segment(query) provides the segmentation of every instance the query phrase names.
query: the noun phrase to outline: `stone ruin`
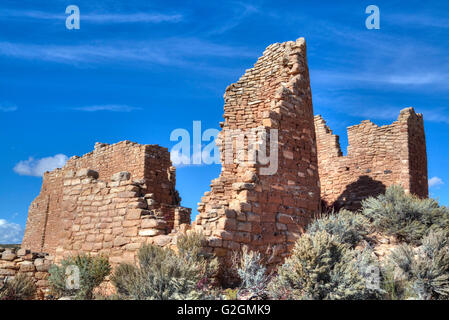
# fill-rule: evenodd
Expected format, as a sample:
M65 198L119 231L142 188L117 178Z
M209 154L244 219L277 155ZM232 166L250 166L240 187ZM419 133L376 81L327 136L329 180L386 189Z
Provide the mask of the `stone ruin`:
M111 145L97 143L94 151L80 158L76 157L71 158L62 169L57 169L44 175L41 193L31 204L24 238L21 246L34 251L51 253L58 260L66 256L82 252L107 254L110 258L111 263L128 262L134 261L135 252L144 242L165 245L167 241L166 235L183 224L189 224L191 210L180 206L180 198L175 188L175 169L171 164L168 149L154 145L142 145L126 141Z
M245 246L261 252L270 267L280 263L290 252L296 240L316 214L327 207L344 207L357 210L362 199L383 192L390 184L400 184L408 191L424 198L428 194L426 149L422 114L415 114L412 108L402 110L397 121L388 126L379 127L368 120L348 129L349 146L347 156L342 155L338 139L319 115L314 118L304 38L295 41L271 44L257 62L238 81L227 88L224 97L224 120L217 142L221 152L222 172L211 184L211 190L205 193L198 205L199 214L190 225L190 210L180 206L180 198L175 188L176 175L167 149L156 145L142 145L126 141L111 145L96 143L94 151L83 156L71 158L63 168L45 173L41 193L31 204L21 254L34 256L31 252L46 252L45 261L58 261L66 256L80 253L107 254L113 266L121 262L134 262L137 251L144 242L164 246L175 246L177 236L190 229L204 234L208 238L206 248L224 261L230 261L231 254ZM23 268L9 262L10 269L0 260L0 277L19 272ZM275 165L248 160L253 157L275 152ZM266 139L253 147L251 134L254 130ZM5 257L23 260L10 250L4 252ZM248 161L236 161L242 157Z
M224 120L219 138L223 166L220 177L211 182L211 192L206 192L198 208L199 214L194 223L194 229L211 237L210 245L217 256L228 256L243 245L267 254L269 264L278 263L286 256L305 227L319 209L320 194L311 91L307 64L305 40L301 38L294 42L277 43L269 46L253 68L248 70L237 82L226 89L224 111ZM240 129L246 131L259 128L271 140L273 132L277 133L278 139L276 147L271 149L278 151L278 163L274 174L264 174L265 167L258 163L238 162L226 164L223 143L226 139L233 139L232 134L226 134ZM239 150L232 150L234 159L238 157ZM248 140L242 149L248 153ZM259 149L268 148L268 142ZM267 154L267 150L256 150Z
M380 127L368 120L348 128L348 144L347 155L343 156L339 143L339 137L334 135L320 115L315 116L315 126L317 141L319 172L321 187L321 198L323 207L338 209L343 207L352 210L359 209L362 200L370 196L375 196L385 192L386 187L396 184L402 185L406 192L412 193L424 198L428 196L427 158L423 118L421 114L416 114L412 107L401 110L397 121L392 124Z

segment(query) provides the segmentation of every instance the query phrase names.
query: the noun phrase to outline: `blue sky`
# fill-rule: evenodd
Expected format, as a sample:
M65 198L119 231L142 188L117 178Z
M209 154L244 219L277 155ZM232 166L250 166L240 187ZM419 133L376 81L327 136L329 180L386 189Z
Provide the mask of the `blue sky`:
M89 153L96 142L114 143L123 140L171 147L176 143L170 141L170 133L178 127L192 131L193 120L201 121L203 130L216 127L222 119L224 89L249 69L269 44L305 37L308 45L308 60L315 113L323 116L340 139L344 153L347 145L346 127L368 118L380 125L389 124L397 118L401 108L412 106L424 115L427 143L429 175L432 179L431 196L439 199L442 204L449 205L449 176L447 169L449 130L449 41L449 3L445 2L391 1L323 1L188 1L56 1L16 1L2 0L0 7L0 133L3 153L0 160L0 242L20 242L26 220L28 206L40 191L42 171L49 167L61 166L68 157ZM220 165L193 165L180 167L177 172L177 187L183 199L183 205L194 209L205 191L209 190L210 181L219 175ZM368 30L365 26L365 7L375 3L380 9L380 30ZM65 8L72 4L77 5L81 12L79 31L65 28Z

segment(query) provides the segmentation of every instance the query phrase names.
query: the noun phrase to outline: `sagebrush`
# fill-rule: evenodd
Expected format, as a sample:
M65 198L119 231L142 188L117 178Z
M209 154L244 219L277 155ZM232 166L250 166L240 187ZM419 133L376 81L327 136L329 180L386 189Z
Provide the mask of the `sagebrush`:
M263 263L261 256L259 252L249 250L245 245L242 250L241 254L234 256L234 266L241 281L237 296L246 296L246 299L261 299L266 297L267 293L267 286L269 282L269 275L267 274L267 270Z
M111 272L111 267L108 261L108 257L102 255L92 256L83 254L72 257L68 257L61 261L61 265L52 265L49 270L50 274L48 280L53 293L57 296L72 296L78 299L89 300L94 298L93 293L94 289L100 285Z
M445 230L449 230L449 209L443 206L439 206L438 202L433 199L421 199L416 196L405 193L403 188L399 186L392 186L386 189L386 193L375 197L371 197L363 201L361 213L366 217L371 220L374 226L379 232L397 237L399 240L416 245L420 244L422 238L431 230L441 229Z
M447 232L441 231L435 232L431 231L422 241L422 245L416 248L414 248L408 244L404 244L393 250L389 258L385 273L389 273L390 285L394 290L394 298L409 299L434 300L449 299L449 244Z
M324 231L319 231L312 234L304 234L297 242L293 250L291 257L287 258L284 264L278 268L278 277L272 281L278 284L272 284L272 288L279 288L279 283L285 288L284 293L288 292L287 298L320 300L325 299L372 299L377 297L381 293L376 289L370 289L365 276L360 268L360 260L370 260L370 264L375 262L370 258L370 252L360 252L352 249L346 244L338 242L333 236ZM277 297L278 293L272 292L273 296Z
M193 234L181 237L178 241L178 253L173 250L152 245L145 245L138 251L138 266L127 264L120 264L112 275L111 280L115 287L120 298L125 299L148 300L167 300L178 299L182 300L186 299L190 300L211 298L212 292L208 289L213 277L217 271L218 265L217 260L203 253L201 246L204 238L201 235Z
M363 215L346 210L341 210L337 213L333 213L317 219L309 225L307 231L310 235L320 231L324 231L333 236L335 240L341 243L346 243L354 246L358 243L369 233L371 228L369 220Z
M5 281L5 283L0 285L0 300L29 300L35 297L36 291L36 287L33 280L23 274L17 274L13 279Z

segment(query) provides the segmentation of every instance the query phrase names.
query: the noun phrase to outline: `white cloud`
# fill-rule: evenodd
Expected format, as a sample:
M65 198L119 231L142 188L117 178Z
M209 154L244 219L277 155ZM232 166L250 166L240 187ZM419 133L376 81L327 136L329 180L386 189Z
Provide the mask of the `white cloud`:
M6 221L8 220L0 219L0 243L3 244L17 244L21 243L24 234L24 230L21 225L14 223L13 223Z
M39 159L35 159L31 157L27 160L19 161L15 166L13 170L19 175L34 176L41 177L47 171L51 171L56 168L60 168L64 166L64 165L68 159L67 155L61 154L57 154L56 156Z
M125 105L91 105L93 106L89 106L74 108L74 110L89 112L105 111L116 112L129 112L137 110L141 110L141 108Z
M435 176L430 179L429 180L428 185L429 183L429 187L434 187L439 186L444 184L443 180L440 178Z

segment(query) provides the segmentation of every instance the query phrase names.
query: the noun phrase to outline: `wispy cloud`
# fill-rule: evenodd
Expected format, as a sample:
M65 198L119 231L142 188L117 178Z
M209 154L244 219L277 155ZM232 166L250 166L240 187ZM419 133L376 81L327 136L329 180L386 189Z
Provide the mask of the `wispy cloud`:
M138 110L142 110L142 108L130 106L128 105L93 105L91 106L78 107L72 109L74 110L88 112L106 111L113 112L129 112Z
M391 85L413 87L427 85L439 85L445 87L449 87L449 72L441 71L414 73L410 74L407 70L399 71L395 71L378 69L377 71L370 71L368 70L360 72L360 71L355 72L351 71L344 72L342 71L316 70L313 76L311 75L312 79L315 83L326 84L337 84L341 86L355 86L359 87L363 85L371 84L376 85Z
M439 186L444 184L443 180L440 178L435 176L435 177L430 178L428 183L429 185L429 187L434 187Z
M51 157L47 157L39 159L35 159L31 156L28 160L24 160L17 163L13 169L16 173L20 175L31 176L42 177L45 172L54 170L54 169L63 167L66 162L67 162L68 158L65 154L58 154Z
M81 10L80 15L80 19L81 23L87 22L90 23L104 24L123 23L176 23L183 20L183 15L178 13L173 14L137 12L135 13L83 13ZM19 18L45 20L65 20L68 15L63 13L58 14L49 12L38 11L6 10L2 10L0 13L0 17L7 18Z
M239 2L234 4L234 11L233 16L229 18L224 20L218 27L214 28L208 32L209 35L213 35L222 34L236 27L241 24L244 19L253 14L258 12L258 8L253 5Z
M349 94L345 91L332 91L321 91L313 95L314 109L324 114L328 112L332 114L335 113L349 115L366 119L379 120L384 120L393 121L397 119L401 109L408 107L413 107L417 113L422 113L425 121L449 124L449 108L432 107L416 105L415 106L405 105L394 105L386 103L381 103L377 105L373 104L375 97L353 92Z
M17 58L31 60L39 60L70 64L102 63L122 61L129 62L155 64L178 66L195 66L199 64L193 59L200 57L224 57L228 58L239 57L249 57L254 58L257 54L246 48L223 45L214 43L196 38L168 38L163 40L143 41L116 41L105 43L86 44L69 46L63 45L47 45L20 43L4 42L0 42L0 55Z
M429 85L441 83L449 81L449 73L443 72L445 73L439 73L435 72L433 73L411 74L403 74L387 76L384 76L383 81L388 84L405 85L410 85L414 86L419 85Z
M22 239L24 234L24 230L22 226L18 224L10 222L4 219L0 219L0 244L18 244L22 242Z
M410 28L419 28L426 27L441 28L445 29L449 28L449 19L445 18L438 17L434 15L431 16L423 14L407 14L401 13L403 14L395 14L387 15L386 18L389 24L398 25L404 25Z
M18 110L18 107L14 105L12 105L8 103L0 103L0 112L13 112Z

